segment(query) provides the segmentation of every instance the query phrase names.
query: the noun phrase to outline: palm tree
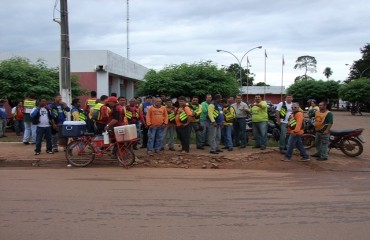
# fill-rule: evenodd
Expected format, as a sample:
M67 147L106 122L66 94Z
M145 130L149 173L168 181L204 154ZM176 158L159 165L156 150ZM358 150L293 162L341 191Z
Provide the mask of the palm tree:
M329 81L329 77L333 74L333 72L330 67L326 67L323 72L323 73L326 77Z

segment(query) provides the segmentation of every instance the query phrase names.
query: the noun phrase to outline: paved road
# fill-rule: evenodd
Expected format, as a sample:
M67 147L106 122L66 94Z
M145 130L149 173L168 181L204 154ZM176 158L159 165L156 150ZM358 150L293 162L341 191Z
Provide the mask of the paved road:
M370 235L370 177L368 172L324 172L306 171L292 173L243 170L196 170L174 169L126 169L108 168L66 169L36 169L4 168L0 169L0 239L12 240L49 239L89 239L133 239L137 240L146 239L170 240L177 239L261 239L265 240L286 239L298 240L303 239L368 240Z

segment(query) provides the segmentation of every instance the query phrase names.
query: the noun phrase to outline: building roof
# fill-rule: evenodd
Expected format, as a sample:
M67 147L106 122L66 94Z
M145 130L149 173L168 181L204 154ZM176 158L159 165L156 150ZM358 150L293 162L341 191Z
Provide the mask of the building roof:
M242 94L265 94L263 93L270 94L285 94L286 92L286 90L284 86L248 86L243 86L242 89Z
M119 76L123 76L131 79L142 80L149 69L139 64L119 55L108 50L72 50L70 54L71 72L91 72L98 71L99 66L101 70L106 71ZM45 60L46 65L50 67L59 67L60 63L60 51L29 51L25 52L0 52L0 61L3 60L18 56L21 57L28 58L31 62L35 62L40 59Z

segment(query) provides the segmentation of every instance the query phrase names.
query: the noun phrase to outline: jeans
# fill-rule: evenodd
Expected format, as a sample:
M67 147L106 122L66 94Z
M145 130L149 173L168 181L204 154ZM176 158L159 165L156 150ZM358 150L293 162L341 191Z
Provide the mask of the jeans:
M316 148L316 154L319 155L320 158L328 158L328 148L330 141L329 139L330 135L331 134L325 134L318 132L316 132L315 144Z
M208 129L209 127L208 134L208 139L210 147L211 148L210 151L217 151L218 149L218 144L220 143L221 135L221 127L218 125L214 126L212 123L208 123Z
M285 155L286 158L291 159L293 152L294 148L297 147L297 148L300 152L301 157L308 159L309 157L304 147L302 140L301 135L295 134L291 134L289 138L287 147L287 151Z
M147 150L148 152L152 152L154 150L158 152L160 151L163 145L164 134L165 132L165 127L163 126L153 126L148 129L148 134Z
M233 142L232 135L233 129L233 125L224 125L222 129L223 135L224 137L225 147L229 148L227 149L232 149L233 147Z
M191 127L189 123L188 125L184 126L177 126L176 129L177 134L182 146L182 150L188 152L189 152L190 146L190 145Z
M175 131L176 127L174 125L170 125L165 128L164 139L163 145L165 145L168 141L168 146L170 149L174 148L174 139Z
M252 125L253 130L253 134L255 138L255 146L258 147L266 147L268 142L268 137L267 132L268 122L253 122Z
M287 123L280 123L280 132L279 145L279 149L281 150L285 150L287 147L287 140L288 142L287 135Z
M36 133L37 125L35 125L30 122L24 121L24 133L23 142L29 142L30 138L31 137L32 137L31 142L36 143Z
M148 137L148 128L144 125L142 125L142 147L147 147L149 135Z
M4 136L5 134L7 122L7 119L0 119L0 137Z
M47 151L51 151L52 150L51 133L51 127L37 127L36 134L36 145L35 152L41 152L41 144L44 137L45 137L46 141L46 149Z
M235 146L246 146L248 142L247 134L246 129L246 119L244 118L239 118L235 119L233 124L234 134L234 142Z
M196 140L196 146L199 147L203 147L202 139L203 131L196 131L197 127L201 124L197 122L193 122L189 124L191 125L191 131L194 131Z
M203 131L200 132L199 137L200 146L204 146L209 143L208 140L208 130L209 124L208 120L200 120L200 124L203 128Z
M23 120L15 120L14 122L14 126L16 133L17 137L18 136L22 133L20 132L24 132L24 125Z

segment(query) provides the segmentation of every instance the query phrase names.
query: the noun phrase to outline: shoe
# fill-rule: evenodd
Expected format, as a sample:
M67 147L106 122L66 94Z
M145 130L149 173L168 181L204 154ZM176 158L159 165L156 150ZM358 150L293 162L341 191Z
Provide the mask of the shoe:
M153 153L154 152L149 151L146 153L150 156L154 156Z
M233 151L233 148L228 148L228 151Z
M266 149L266 146L260 146L262 147L259 149L264 150Z
M318 157L320 158L316 158L316 160L321 161L325 161L329 159L327 158L322 158Z
M280 161L289 162L292 160L288 158L285 158Z
M211 154L220 154L218 152L214 151L210 151Z
M3 135L2 137L7 137L7 135Z
M55 148L51 151L55 152L59 152L58 148Z
M206 148L202 147L197 147L197 149L205 150L204 149Z
M54 152L50 150L47 150L46 153L50 154L54 154Z
M255 149L260 148L260 146L254 146L251 148Z
M28 144L37 144L35 142L31 142Z
M223 152L223 150L217 149L216 152L220 152L218 153Z
M240 148L246 148L246 146L245 145L241 145L241 146L238 147Z
M40 152L35 152L34 155L40 155Z
M182 149L181 153L189 153L189 151L183 150Z
M164 151L164 147L163 146L160 150L160 151Z
M306 162L310 161L310 160L309 156L308 158L303 158L303 157L299 160L297 161L302 162Z
M28 142L23 142L23 144L27 145L31 144Z
M171 151L175 151L176 150L172 147L168 149Z
M228 149L228 147L226 146L221 149Z
M320 156L316 153L309 156L314 157L315 157L319 158Z

